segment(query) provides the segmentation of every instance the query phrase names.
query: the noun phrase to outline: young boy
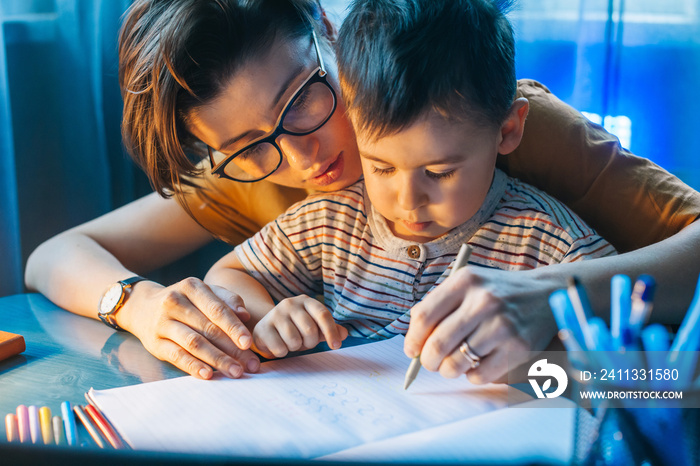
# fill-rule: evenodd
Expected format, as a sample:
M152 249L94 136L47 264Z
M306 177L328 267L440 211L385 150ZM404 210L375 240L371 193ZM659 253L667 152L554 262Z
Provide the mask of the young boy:
M615 254L614 249L560 202L531 186L510 178L495 168L496 155L511 153L520 143L529 102L515 98L514 41L511 27L504 15L507 2L483 0L361 0L354 3L342 27L338 43L338 62L343 94L359 143L364 179L342 192L312 196L297 204L213 266L205 281L226 286L241 295L251 316L255 348L265 357L282 357L289 351L310 348L324 340L337 349L346 335L385 339L408 331L410 309L449 275L451 264L462 242L473 246L470 265L516 270ZM310 296L322 295L325 306Z

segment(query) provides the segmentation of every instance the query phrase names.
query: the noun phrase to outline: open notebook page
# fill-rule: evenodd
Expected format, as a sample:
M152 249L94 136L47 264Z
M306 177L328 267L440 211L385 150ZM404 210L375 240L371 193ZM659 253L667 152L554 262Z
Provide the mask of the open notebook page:
M539 464L570 465L574 452L574 440L576 433L576 425L595 424L593 417L571 401L566 400L555 407L549 400L531 400L515 407L494 411L475 418L460 420L428 429L361 445L320 458L331 461L381 461L402 463L462 463L467 462L481 464Z
M262 457L315 458L355 446L476 416L506 406L507 387L496 385L474 386L465 378L447 379L423 369L408 391L403 390L404 375L410 361L403 353L403 336L388 340L264 363L260 373L236 380L220 377L207 381L185 377L101 391L90 390L91 401L105 414L133 449Z

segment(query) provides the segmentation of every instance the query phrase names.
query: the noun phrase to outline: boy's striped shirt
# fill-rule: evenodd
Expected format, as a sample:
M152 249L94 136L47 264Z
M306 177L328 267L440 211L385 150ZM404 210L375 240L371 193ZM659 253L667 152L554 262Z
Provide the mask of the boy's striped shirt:
M616 254L614 248L561 202L533 187L496 170L493 183L481 208L470 220L435 240L421 244L397 238L391 232L384 218L370 206L362 180L343 191L314 195L295 205L235 250L238 259L251 275L264 285L276 301L302 294L321 295L337 321L348 328L350 335L374 338L388 338L408 331L409 309L449 275L451 265L462 243L467 242L474 248L468 264L507 270L526 270L550 264L574 261Z

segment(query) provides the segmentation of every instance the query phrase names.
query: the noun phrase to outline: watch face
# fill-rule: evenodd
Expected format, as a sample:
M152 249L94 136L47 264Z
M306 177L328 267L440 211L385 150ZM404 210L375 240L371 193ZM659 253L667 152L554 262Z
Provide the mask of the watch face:
M109 287L103 296L100 302L99 307L99 312L104 315L104 314L108 314L113 311L113 310L118 303L122 295L122 285L119 283L115 283Z

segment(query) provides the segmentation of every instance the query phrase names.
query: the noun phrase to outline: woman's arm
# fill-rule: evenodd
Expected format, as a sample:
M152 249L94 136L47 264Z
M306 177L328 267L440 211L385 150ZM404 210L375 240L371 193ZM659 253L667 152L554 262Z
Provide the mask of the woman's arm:
M143 274L174 261L201 247L212 239L210 235L192 220L174 200L161 198L154 193L91 221L64 232L44 242L29 257L25 273L26 286L42 293L58 305L80 315L96 318L97 305L105 289L112 283L136 274Z
M103 216L60 234L40 245L29 257L24 279L28 288L42 293L58 305L77 314L97 318L97 306L102 295L110 284L137 274L144 274L194 251L211 240L211 236L201 227L172 199L163 199L154 193ZM243 351L251 345L251 334L232 310L240 307L240 298L224 290L209 288L199 279L189 278L168 287L151 281L141 282L134 285L128 300L115 316L118 325L137 336L151 353L198 377L210 378L212 367L235 377L240 376L244 369L254 371L260 366L257 358L249 351Z
M521 143L511 154L499 156L499 166L514 176L541 189L565 203L621 253L641 248L668 238L700 218L700 193L648 159L636 156L620 146L618 139L603 128L591 122L579 112L556 97L542 84L529 80L519 80L518 95L528 98L530 108Z
M529 352L543 350L555 336L557 330L547 298L555 289L566 288L566 278L575 274L586 288L592 307L598 315L609 321L610 278L616 274L626 274L633 279L642 274L653 275L658 283L651 320L667 324L680 324L693 296L700 270L700 222L694 222L677 234L658 243L617 256L578 262L552 265L524 272L512 272L472 267L461 270L431 293L412 309L410 326L405 343L405 352L410 358L420 353L422 366L450 377L466 373L472 382L483 383L500 379L515 362L526 362ZM466 338L473 350L483 357L482 363L476 370L469 370L469 364L457 348ZM464 329L477 329L467 334Z
M630 276L633 281L641 274L651 274L657 282L653 311L651 317L652 321L668 325L679 325L684 317L693 297L700 273L700 221L696 221L676 234L660 242L616 256L588 261L557 265L531 271L538 279L558 281L557 288L565 287L562 283L568 276L575 275L580 278L588 293L591 305L602 318L609 322L610 298L610 278L616 274L624 274Z

